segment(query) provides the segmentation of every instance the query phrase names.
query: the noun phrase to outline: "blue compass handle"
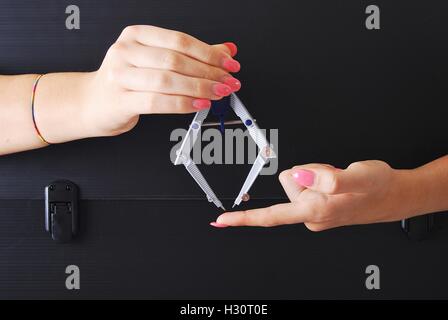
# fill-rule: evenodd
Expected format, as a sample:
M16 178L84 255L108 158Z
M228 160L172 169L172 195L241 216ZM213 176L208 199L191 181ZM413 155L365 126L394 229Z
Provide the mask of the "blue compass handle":
M212 114L219 118L220 126L220 130L223 135L224 133L225 128L224 124L226 120L226 116L227 116L231 108L230 105L230 100L228 97L222 99L218 101L214 101L211 108Z

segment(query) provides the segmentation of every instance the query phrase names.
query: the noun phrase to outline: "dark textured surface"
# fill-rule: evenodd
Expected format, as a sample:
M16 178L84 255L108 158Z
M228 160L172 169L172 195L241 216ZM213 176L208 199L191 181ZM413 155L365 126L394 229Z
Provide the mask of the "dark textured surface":
M0 225L0 281L1 285L0 298L26 297L31 298L185 298L212 299L219 298L236 299L379 298L446 298L446 254L448 247L448 231L439 229L432 239L422 242L411 242L400 231L398 224L389 224L344 228L318 234L309 232L301 225L267 229L260 228L225 230L212 229L207 225L214 216L208 204L200 201L86 201L81 204L82 217L81 224L83 232L75 243L64 245L54 244L43 231L42 206L39 201L1 201L0 206L1 213L7 212L8 220L2 219ZM364 268L370 264L378 264L382 270L380 291L368 292L364 286ZM65 266L77 264L81 270L81 290L74 292L65 290ZM254 205L266 205L267 202L255 201Z
M75 142L0 158L0 297L136 297L159 298L390 298L394 297L447 298L447 233L443 215L438 217L438 230L432 239L419 243L407 240L395 224L346 228L313 235L300 225L271 229L212 230L207 223L215 218L214 208L204 201L172 200L186 198L203 198L202 194L183 168L173 167L169 160L171 129L188 126L191 116L146 116L132 132L119 137ZM225 1L234 10L228 10L218 1L59 1L4 1L0 3L0 72L9 74L35 72L93 70L99 66L106 50L126 25L140 23L157 25L182 30L212 43L231 40L238 43L243 68L239 76L243 84L240 96L263 128L279 128L280 134L279 152L280 169L307 162L327 162L341 167L362 159L382 159L399 168L415 167L445 154L448 138L446 133L448 54L446 15L447 1L375 1L382 9L382 31L368 32L364 26L366 1L349 0L333 1ZM42 199L45 184L60 178L71 179L79 185L84 199L81 206L83 234L77 242L67 246L53 244L43 230L43 202L22 199ZM218 194L230 199L237 194L249 166L236 165L202 168ZM277 199L285 197L275 177L264 177L257 181L252 194L256 198ZM382 289L374 294L364 289L364 269L369 264L378 264L382 269ZM79 264L82 275L82 289L75 293L64 290L64 267L69 264ZM81 9L81 31L65 30L65 6L76 3ZM97 200L118 198L147 199L139 201ZM252 201L251 206L265 205L273 201Z

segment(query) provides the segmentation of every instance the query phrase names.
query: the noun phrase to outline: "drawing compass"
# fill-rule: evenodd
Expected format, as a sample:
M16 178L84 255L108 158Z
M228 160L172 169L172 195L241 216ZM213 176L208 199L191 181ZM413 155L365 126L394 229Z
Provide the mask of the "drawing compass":
M273 158L277 157L272 147L267 140L265 134L261 131L256 122L236 94L231 94L230 99L230 107L241 121L235 121L223 122L225 110L220 113L220 122L215 124L220 126L222 133L224 124L243 124L256 144L259 150L258 155L234 203L232 208L242 203L240 202L249 200L249 191L263 168ZM217 207L226 210L191 157L190 154L197 139L202 126L216 125L204 123L210 111L208 109L197 112L179 148L176 153L175 165L184 165L186 169L206 195L209 202L213 202Z

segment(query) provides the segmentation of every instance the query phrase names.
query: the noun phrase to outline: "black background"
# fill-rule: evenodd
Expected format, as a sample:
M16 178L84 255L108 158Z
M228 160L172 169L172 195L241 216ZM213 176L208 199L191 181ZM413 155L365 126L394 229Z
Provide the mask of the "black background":
M168 139L173 128L185 128L191 120L190 116L146 116L132 132L118 137L80 141L0 158L0 298L232 298L236 299L355 298L447 298L448 238L444 214L437 217L437 230L430 240L415 242L407 239L397 223L348 227L317 234L309 232L301 225L264 229L214 230L208 224L219 212L205 201L202 193L182 167L173 167L168 156L174 143ZM242 70L238 75L244 86L239 95L262 128L279 128L279 170L303 163L322 162L344 167L356 160L381 159L398 168L413 168L445 154L448 138L446 134L448 54L446 16L448 4L441 0L419 1L357 1L353 0L253 1L22 1L2 0L0 4L0 73L6 74L96 70L106 51L127 24L150 24L184 31L210 43L237 42ZM55 245L43 230L43 186L58 178L71 179L81 187L82 234L70 245ZM215 166L202 168L213 187L229 206L249 169L247 165ZM287 200L275 176L259 178L251 193L253 200L245 207L257 207ZM381 267L381 291L369 292L364 288L365 269L370 263ZM65 290L65 266L75 264L81 268L81 290L73 292ZM370 3L381 7L381 30L369 31L365 28L365 9ZM72 3L81 8L81 30L65 30L65 8Z

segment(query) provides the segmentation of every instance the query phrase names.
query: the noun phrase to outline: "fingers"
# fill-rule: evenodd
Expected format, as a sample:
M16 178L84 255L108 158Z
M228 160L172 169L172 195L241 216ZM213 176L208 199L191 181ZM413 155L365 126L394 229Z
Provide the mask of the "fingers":
M215 47L220 50L222 50L229 54L232 57L236 56L238 49L236 45L232 42L225 42L227 43L214 45L212 46Z
M186 96L205 99L217 100L229 95L233 92L231 87L222 83L206 79L186 76L170 71L130 67L117 71L116 79L124 89L135 91L156 92L164 94Z
M210 100L200 99L195 99L190 97L171 95L149 92L133 92L131 91L126 93L127 97L126 102L134 114L164 114L168 113L179 114L183 114L196 112L199 110L210 108L211 104Z
M306 221L310 213L306 208L306 206L302 206L297 203L290 203L286 204L279 204L266 208L235 212L227 212L218 217L216 222L217 226L255 226L270 227L285 224L301 223Z
M286 170L280 173L279 178L279 180L282 186L290 201L293 202L297 200L300 195L300 194L305 188L297 183L294 178L293 175L293 170L289 169L291 170Z
M209 65L182 54L176 51L155 47L149 47L136 43L135 45L127 46L123 49L124 51L123 55L131 65L141 68L147 68L167 70L176 72L188 76L207 79L219 82L225 82L232 78L229 73L220 68ZM229 51L225 45L221 45L221 50ZM236 91L242 86L240 85L232 88ZM233 78L235 82L239 80Z
M225 69L231 72L238 72L240 69L240 64L232 58L228 51L224 51L218 47L209 45L187 34L180 32L161 28L153 26L140 25L138 26L130 26L125 29L119 39L134 39L138 42L147 46L158 47L173 50L208 64Z
M241 83L228 72L239 72L239 63L231 58L236 54L237 48L233 43L209 45L184 33L151 26L130 26L124 30L117 41L111 46L101 67L105 76L104 80L115 88L119 88L124 95L130 111L137 114L158 113L188 113L212 107L210 100L218 100L235 92L241 88Z
M354 193L359 193L364 192L370 189L375 178L368 166L362 162L358 162L351 165L345 170L336 169L327 165L317 164L311 164L294 167L292 170L293 177L297 184L315 191L327 194L337 194L353 192Z

